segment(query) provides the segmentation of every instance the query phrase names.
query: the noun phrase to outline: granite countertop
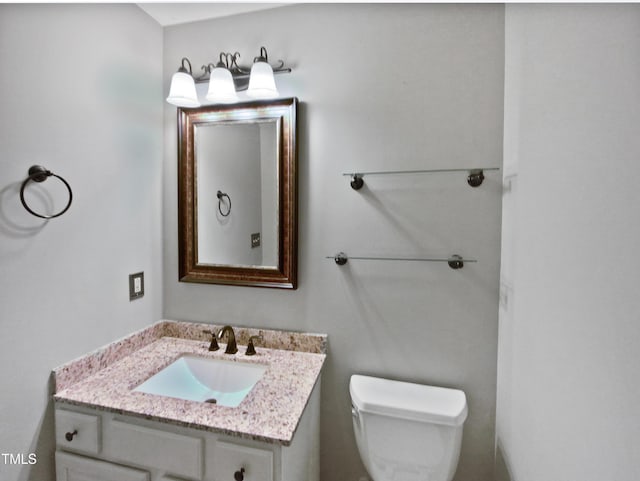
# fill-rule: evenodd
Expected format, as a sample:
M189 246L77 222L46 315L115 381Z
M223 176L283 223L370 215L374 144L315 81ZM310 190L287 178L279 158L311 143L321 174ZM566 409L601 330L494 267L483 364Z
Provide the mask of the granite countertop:
M182 426L234 435L246 438L285 445L290 445L301 416L317 380L326 356L326 336L244 328L235 328L239 351L235 354L224 354L225 343L220 343L221 349L213 352L208 351L209 342L202 330L215 328L219 326L171 321L162 321L146 329L113 343L54 370L56 389L54 396L56 403L86 406L117 413L131 415ZM185 354L209 358L267 365L268 369L238 407L231 407L131 391L153 375ZM264 342L256 344L257 355L249 356L244 355L247 337L259 333L263 335Z

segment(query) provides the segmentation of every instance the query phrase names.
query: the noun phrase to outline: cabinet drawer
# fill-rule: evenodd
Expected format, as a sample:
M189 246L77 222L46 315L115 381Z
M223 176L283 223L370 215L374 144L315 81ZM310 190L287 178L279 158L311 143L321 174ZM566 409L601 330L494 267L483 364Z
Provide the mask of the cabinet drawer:
M235 444L223 441L216 441L213 459L213 466L208 466L208 470L216 474L212 477L216 481L234 480L234 473L244 467L244 481L273 481L273 452L269 450L259 449Z
M98 454L100 447L100 418L95 415L84 414L60 409L55 409L55 421L56 443L58 447L65 449L91 454Z
M149 473L134 469L105 462L57 451L55 455L56 467L56 481L149 481L150 477Z
M125 463L158 469L175 475L199 479L202 477L202 462L203 443L202 439L171 433L114 420L105 424L103 436L103 451L104 455Z

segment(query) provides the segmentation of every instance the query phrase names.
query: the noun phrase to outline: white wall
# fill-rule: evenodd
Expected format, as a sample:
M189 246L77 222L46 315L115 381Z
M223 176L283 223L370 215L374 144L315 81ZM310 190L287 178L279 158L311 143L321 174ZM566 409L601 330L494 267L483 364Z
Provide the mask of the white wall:
M36 453L38 462L33 466L12 466L0 461L0 478L4 481L53 481L53 421L49 379L51 368L157 320L162 314L161 268L162 32L161 28L134 5L22 5L0 4L0 267L0 453ZM20 185L32 164L41 164L67 179L73 188L74 200L70 210L59 218L46 222L28 214L19 201ZM145 271L145 297L132 303L128 298L128 273ZM54 209L65 202L52 178L40 188Z
M503 208L502 297L500 323L497 423L499 479L518 481L561 480L601 481L605 480L628 481L637 479L640 456L640 386L638 379L640 328L638 294L640 259L635 253L640 242L638 179L640 175L640 16L639 5L508 5L506 9L505 102L505 173L507 177Z
M324 370L322 390L321 479L357 481L365 474L353 438L348 390L349 375L361 373L462 388L467 394L470 406L457 480L492 480L499 264L501 183L499 173L490 174L480 189L468 188L464 174L367 178L367 188L355 193L342 173L353 169L385 170L502 165L504 9L499 5L298 5L164 29L164 89L168 91L170 77L185 55L197 66L216 58L220 50L242 53L242 65L250 61L264 44L272 60L283 58L293 69L293 74L276 77L283 96L299 96L299 287L296 291L178 283L176 120L175 108L165 105L164 314L169 318L324 332L329 334L329 356ZM479 259L458 272L443 264L351 262L343 268L324 258L342 250L353 255L379 254L447 256L456 253Z

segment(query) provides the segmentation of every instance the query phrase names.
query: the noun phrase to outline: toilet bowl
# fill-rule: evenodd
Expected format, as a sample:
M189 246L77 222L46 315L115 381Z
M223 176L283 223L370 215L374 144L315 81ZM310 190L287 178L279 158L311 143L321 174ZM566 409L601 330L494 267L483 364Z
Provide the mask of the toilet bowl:
M458 462L462 438L463 424L467 416L467 404L464 392L459 390L410 383L353 374L350 381L350 393L352 404L353 424L357 446L362 460L373 481L452 481Z

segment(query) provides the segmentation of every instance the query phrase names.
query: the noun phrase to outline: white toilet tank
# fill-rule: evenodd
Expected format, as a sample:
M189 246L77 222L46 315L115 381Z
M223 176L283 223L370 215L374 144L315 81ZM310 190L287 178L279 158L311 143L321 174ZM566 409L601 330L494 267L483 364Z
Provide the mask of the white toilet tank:
M467 406L465 392L458 390L410 383L353 374L350 383L354 432L361 458L373 481L452 481L458 462L462 437L463 424L467 416Z

